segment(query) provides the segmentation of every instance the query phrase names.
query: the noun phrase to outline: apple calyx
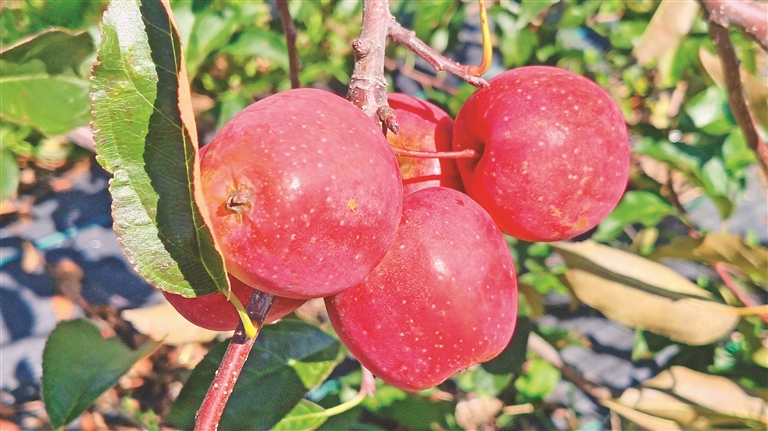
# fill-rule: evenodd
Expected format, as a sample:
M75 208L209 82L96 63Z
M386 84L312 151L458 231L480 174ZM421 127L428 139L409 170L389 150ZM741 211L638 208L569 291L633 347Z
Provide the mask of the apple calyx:
M238 214L242 214L244 210L250 206L250 194L246 188L242 187L239 187L231 193L227 198L224 205L227 210Z

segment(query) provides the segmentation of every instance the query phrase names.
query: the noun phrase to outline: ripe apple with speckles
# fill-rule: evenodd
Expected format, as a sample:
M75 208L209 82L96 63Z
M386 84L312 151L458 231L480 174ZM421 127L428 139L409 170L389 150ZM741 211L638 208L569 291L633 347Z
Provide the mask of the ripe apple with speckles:
M466 195L449 188L433 187L415 192L405 197L402 217L395 242L385 258L361 284L325 299L330 320L339 337L357 359L377 376L391 385L410 391L422 390L439 384L455 373L472 365L492 359L502 351L512 337L517 313L517 284L513 260L503 235L485 210Z
M279 296L304 299L332 295L357 284L381 261L393 242L401 212L403 195L401 178L396 158L381 130L348 100L327 91L305 87L275 94L250 105L230 120L208 145L201 161L201 189L210 217L210 227L220 246L228 271L246 284Z
M451 150L451 140L453 124L453 119L444 110L429 102L404 93L389 93L388 98L389 105L394 111L400 127L399 134L387 133L387 139L392 147L404 150L423 152L446 152ZM441 186L463 191L463 187L455 159L434 157L430 158L398 156L397 156L403 180L404 194L407 195L423 188Z
M492 79L489 86L479 90L469 97L458 113L455 121L452 145L454 151L472 149L481 155L476 159L459 159L457 163L467 193L487 210L503 232L526 241L553 241L571 238L588 231L608 215L623 195L628 179L630 152L627 129L622 114L614 101L602 88L586 78L566 70L543 66L530 66L510 70Z

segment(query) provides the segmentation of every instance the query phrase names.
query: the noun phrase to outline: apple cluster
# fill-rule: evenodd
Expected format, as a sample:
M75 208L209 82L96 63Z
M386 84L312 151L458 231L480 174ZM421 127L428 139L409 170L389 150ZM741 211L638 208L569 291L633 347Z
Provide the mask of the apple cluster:
M246 303L254 288L277 295L267 321L278 319L311 298L324 298L331 324L351 353L377 376L392 385L412 392L437 385L458 371L497 356L513 336L517 309L516 269L503 233L527 241L552 241L571 238L592 229L618 203L627 181L629 164L628 136L623 118L613 100L600 87L582 76L553 67L523 67L501 74L469 98L454 119L431 103L403 94L389 94L389 102L400 124L400 133L385 135L378 126L347 100L324 90L305 88L281 92L254 103L232 118L201 152L201 186L210 227L222 250L234 295ZM193 298L166 294L170 302L194 324L218 330L234 329L240 317L222 293ZM463 151L471 157L456 159L439 156L450 151ZM396 156L392 148L406 151L397 154L434 153L435 157Z

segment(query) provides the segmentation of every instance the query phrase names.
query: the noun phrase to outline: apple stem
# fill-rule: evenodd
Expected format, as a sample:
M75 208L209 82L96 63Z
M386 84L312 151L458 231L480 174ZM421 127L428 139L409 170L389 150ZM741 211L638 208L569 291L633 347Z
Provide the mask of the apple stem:
M218 429L219 423L229 397L242 370L274 300L274 295L255 290L246 308L247 313L256 328L252 338L246 334L245 328L242 322L237 327L214 378L196 415L194 431L214 431Z
M467 69L469 73L476 76L480 76L489 70L492 61L493 53L492 48L492 44L486 7L484 0L478 0L479 6L479 12L481 24L482 37L483 53L482 62L477 66L471 66Z
M443 152L423 151L414 151L401 149L392 147L393 151L398 156L417 158L437 158L454 159L465 158L472 159L482 157L475 150L467 149L460 151L447 151Z

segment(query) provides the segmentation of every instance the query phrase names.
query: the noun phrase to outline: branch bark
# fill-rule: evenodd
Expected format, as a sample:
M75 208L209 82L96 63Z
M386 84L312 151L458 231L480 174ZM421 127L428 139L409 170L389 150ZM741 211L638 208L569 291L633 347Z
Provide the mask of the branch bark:
M239 324L220 364L213 381L196 415L195 431L216 431L227 402L238 379L244 365L254 344L274 300L274 296L257 290L252 296L246 308L248 314L257 329L257 334L252 338L246 337L243 323Z
M355 63L348 90L347 98L373 120L380 124L379 108L388 106L387 101L387 81L384 75L384 62L388 23L392 18L387 0L365 0L363 4L362 23L360 38L353 42L353 49L355 53Z
M394 112L387 104L387 80L384 74L385 64L385 51L388 35L394 41L403 45L426 60L437 71L444 70L457 76L477 87L484 87L489 84L483 79L472 74L477 67L461 65L448 59L417 38L415 33L402 27L389 12L388 0L364 0L360 38L353 42L353 49L355 53L355 63L348 90L347 98L373 120L382 125L382 130L385 134L387 129L397 134L399 129Z
M768 51L768 3L764 3L750 0L700 0L708 16L709 20L723 27L735 27L743 31L761 45L764 50Z
M440 71L444 70L461 78L473 86L481 88L488 86L488 83L482 78L471 73L473 66L462 65L448 59L435 51L424 42L417 38L415 32L406 29L394 20L390 21L389 34L394 41L408 48L412 51L426 60L436 71Z
M757 156L758 161L764 174L768 177L768 148L758 133L755 123L744 94L739 68L739 61L730 37L729 30L714 21L709 22L709 34L714 44L721 62L724 76L724 80L730 106L737 123L742 130L747 143ZM763 14L765 19L768 15Z
M300 62L296 45L296 31L294 23L289 11L288 0L277 0L276 5L281 17L286 38L287 48L289 56L289 75L292 88L299 88L300 86L299 76L300 66Z

